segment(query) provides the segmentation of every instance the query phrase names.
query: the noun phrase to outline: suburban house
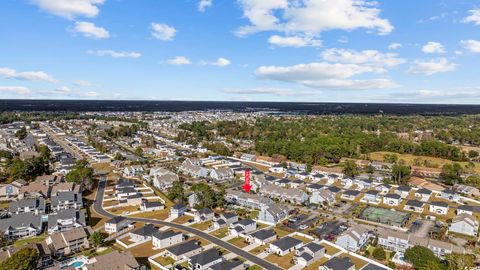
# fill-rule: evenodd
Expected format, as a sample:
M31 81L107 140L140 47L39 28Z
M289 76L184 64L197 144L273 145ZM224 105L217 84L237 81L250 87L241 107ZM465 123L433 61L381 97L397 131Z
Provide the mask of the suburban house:
M370 232L364 227L360 225L355 226L350 228L337 238L335 243L340 246L348 250L355 252L362 248L367 242L371 236Z
M460 195L453 190L449 189L445 189L438 195L442 198L450 201L459 202L460 200Z
M356 190L347 190L341 194L341 199L350 200L355 200L360 193L360 191Z
M408 200L406 204L405 205L404 210L409 211L411 211L419 213L423 213L424 209L424 207L425 203L421 201L417 200Z
M154 202L143 200L141 204L140 205L140 211L145 212L155 211L164 209L164 205L160 202Z
M430 203L429 208L429 212L440 215L447 215L449 208L449 207L448 203L444 202L436 201L434 201Z
M375 204L379 204L381 201L381 199L380 192L376 190L368 190L364 195L362 199L360 200L363 202Z
M152 245L157 248L161 249L162 248L166 248L171 246L182 242L183 240L183 235L182 233L171 230L164 231L156 230L152 235Z
M153 234L157 232L159 230L152 224L146 224L146 225L133 231L129 232L130 240L133 242L141 242L147 240L152 239Z
M318 260L325 256L325 247L319 244L314 242L310 242L296 250L294 259L296 263L305 267Z
M43 197L39 197L35 198L26 198L16 201L10 203L9 206L9 212L10 214L31 213L36 214L36 215L45 213L46 207L46 203Z
M244 236L249 233L255 231L257 226L255 221L250 219L245 219L232 223L229 227L229 233L234 236Z
M401 204L402 199L401 195L395 193L388 193L390 194L386 194L383 198L383 203L390 206L397 206Z
M131 166L125 167L123 171L123 175L127 177L132 177L136 175L138 175L144 172L145 168L143 166L139 165L133 165Z
M214 248L207 250L193 256L188 259L188 264L190 269L201 270L205 270L214 265L219 263L223 261L223 257L221 256L220 255L218 250Z
M179 171L183 172L185 174L189 175L193 177L202 178L206 178L209 174L209 170L206 168L196 165L192 163L191 159L186 159L179 168Z
M365 189L369 189L373 187L374 185L373 181L369 179L355 179L353 183L357 185L357 189L361 189L359 190Z
M395 189L395 193L400 195L403 199L404 198L408 197L409 194L412 189L411 187L407 186L398 186L396 190Z
M247 242L252 243L250 244L255 243L260 245L264 245L277 239L277 235L275 231L272 229L262 229L247 235L246 240Z
M170 247L166 249L166 256L170 257L176 261L178 261L183 260L198 254L203 250L196 240L189 240L191 241L184 242Z
M423 202L427 202L429 199L432 193L432 191L428 189L424 188L421 188L417 190L414 195L418 198Z
M349 257L345 257L341 258L337 257L333 257L329 259L329 260L319 267L319 270L355 270L355 265L351 260Z
M234 176L234 172L231 168L227 167L221 167L216 169L215 169L210 172L210 177L217 181L227 180L233 178Z
M67 191L65 192L58 192L56 196L52 196L51 199L51 207L52 211L58 211L64 209L78 209L83 207L83 204L82 195L74 192L72 191Z
M11 240L39 235L42 231L43 227L42 219L41 215L35 215L31 213L23 213L14 215L8 218L0 219L0 231L4 233L6 239Z
M174 204L170 209L170 217L174 217L177 218L184 215L187 210L187 209L186 205L182 204Z
M315 204L326 204L331 205L335 203L335 197L336 197L335 193L328 189L321 189L323 190L313 192L309 199L310 203Z
M271 198L277 198L283 201L287 201L296 204L302 204L308 200L308 196L307 193L306 193L301 190L297 189L283 188L280 186L273 184L264 184L260 189L260 193L265 196L267 196Z
M289 213L288 209L285 207L281 205L277 204L270 204L270 205L262 207L258 215L258 220L269 224L276 224L287 217Z
M115 217L105 222L104 227L105 231L108 233L116 233L128 227L132 223L124 217L120 216L115 216Z
M244 270L245 268L245 266L243 262L239 260L225 260L221 262L213 265L208 268L208 270L226 270L224 269L233 270Z
M452 222L449 227L449 231L451 232L472 236L478 236L479 222L472 216L464 213L464 214L457 215L452 221Z
M276 173L283 173L285 172L285 168L283 166L279 165L274 165L269 168L269 172Z
M195 222L205 222L211 220L213 220L214 216L215 216L213 211L211 209L207 208L203 208L195 212L195 214L194 218Z
M95 270L112 269L135 270L140 270L145 268L137 262L135 258L129 251L125 252L114 251L109 253L97 256L89 260L88 264L85 264L82 268L82 270Z
M465 213L470 215L479 214L480 214L480 206L465 205L461 205L457 207L457 212L456 210L457 215L459 215Z
M47 198L49 195L50 187L42 183L38 182L33 182L21 187L19 193L19 197L20 199L26 197L42 197Z
M65 209L59 211L55 214L48 215L48 233L50 234L56 232L61 232L76 228L82 227L86 226L85 210Z
M219 216L220 217L215 217L213 223L213 228L216 229L226 227L235 222L238 221L238 215L234 213L224 213Z
M318 191L324 188L324 186L316 183L315 183L308 185L306 188L307 191L311 193L316 192L314 191Z
M45 240L51 251L53 256L57 257L63 257L77 252L83 249L89 248L89 244L88 237L92 234L92 230L90 227L80 228L75 228L67 231L54 233L47 237Z
M345 188L349 188L353 185L354 181L350 178L342 178L341 181L341 185Z
M24 248L30 248L36 250L38 255L38 262L35 269L44 269L52 264L52 255L50 250L45 241L37 243L32 243L24 244L20 246L11 246L4 248L0 249L0 260L2 262L16 253L20 250Z
M268 205L272 202L271 199L260 196L256 194L247 193L235 190L228 190L226 195L225 198L226 202L240 206L253 208L256 209L260 209L264 206Z
M382 185L378 185L375 189L381 193L383 195L387 194L390 190L391 189L391 185L387 184L380 184Z
M326 175L320 173L316 173L309 176L309 177L313 182L317 182L323 179L326 179L327 178Z
M295 238L289 237L291 236L285 236L287 237L282 238L270 243L269 248L270 249L272 253L278 254L279 256L283 256L289 253L294 251L299 248L303 245L302 241Z
M153 179L153 185L157 188L161 190L165 190L173 186L173 183L179 180L179 176L173 173L169 173L167 174L166 174L159 176L156 175Z

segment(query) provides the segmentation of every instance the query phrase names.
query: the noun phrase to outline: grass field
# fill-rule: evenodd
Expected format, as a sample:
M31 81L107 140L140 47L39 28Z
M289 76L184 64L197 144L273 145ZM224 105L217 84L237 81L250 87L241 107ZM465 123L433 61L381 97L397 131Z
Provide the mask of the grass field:
M227 236L228 232L228 228L221 228L219 229L214 231L209 234L211 235L221 239L222 238L226 236Z
M202 231L207 229L212 225L212 221L208 221L206 222L193 224L191 227L195 228L199 230L203 230Z
M248 243L245 242L244 238L240 237L235 237L237 238L234 238L228 241L230 243L239 248L242 248L248 246Z

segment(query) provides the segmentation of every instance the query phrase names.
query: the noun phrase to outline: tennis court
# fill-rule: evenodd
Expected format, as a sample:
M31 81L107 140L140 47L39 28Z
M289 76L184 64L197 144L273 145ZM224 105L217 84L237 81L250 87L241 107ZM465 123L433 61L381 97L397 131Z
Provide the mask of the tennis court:
M381 208L375 207L367 207L360 214L359 218L370 221L401 227L407 222L410 216L410 213L406 213L397 211L392 211L388 209Z

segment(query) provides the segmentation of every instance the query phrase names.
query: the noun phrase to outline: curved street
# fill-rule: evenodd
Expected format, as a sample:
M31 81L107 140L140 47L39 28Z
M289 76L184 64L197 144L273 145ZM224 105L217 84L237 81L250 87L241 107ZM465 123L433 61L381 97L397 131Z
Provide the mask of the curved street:
M213 236L196 229L190 227L175 223L152 219L144 218L127 217L128 220L139 222L150 223L163 226L166 226L188 232L204 239L214 244L240 256L247 260L252 262L265 269L280 270L283 269L273 264L239 248L231 244ZM110 218L117 216L107 211L103 208L102 204L106 182L104 178L99 181L95 201L93 207L96 212L101 215Z

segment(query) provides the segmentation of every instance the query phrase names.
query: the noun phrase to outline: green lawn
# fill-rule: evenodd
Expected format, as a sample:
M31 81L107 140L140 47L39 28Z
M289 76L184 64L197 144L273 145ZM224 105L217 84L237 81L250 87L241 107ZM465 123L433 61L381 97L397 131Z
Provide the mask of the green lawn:
M15 241L13 245L16 247L18 247L26 244L33 243L38 243L43 241L46 237L46 235L41 235L41 236L30 238L22 239Z

